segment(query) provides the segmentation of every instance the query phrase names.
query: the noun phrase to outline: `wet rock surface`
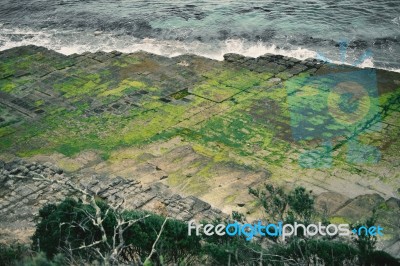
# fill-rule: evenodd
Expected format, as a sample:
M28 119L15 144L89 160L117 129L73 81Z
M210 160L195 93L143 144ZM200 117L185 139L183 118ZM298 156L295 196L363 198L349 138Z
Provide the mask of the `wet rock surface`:
M0 157L1 207L3 228L13 230L9 237L23 237L25 228L32 230L33 216L42 205L71 195L71 191L54 184L47 186L35 180L41 175L70 180L111 201L121 196L127 197L132 208L148 209L185 220L200 217L212 217L238 211L255 219L262 215L254 199L248 193L248 187L256 187L268 182L290 189L300 185L312 190L319 210L340 221L362 220L377 208L382 223L390 229L382 245L393 254L399 254L399 226L395 219L398 215L399 186L400 110L400 74L387 71L334 65L313 59L302 60L269 54L254 58L233 54L226 54L223 62L192 55L185 55L169 58L143 52L128 54L117 52L102 52L78 54L67 56L37 46L25 46L0 52ZM369 89L369 101L359 102L360 108L375 107L356 123L339 123L340 119L334 119L328 101L333 99L330 91L343 76L352 82L341 82L352 90L357 82ZM325 157L317 157L320 149L328 151ZM26 161L9 163L17 157L25 157ZM339 108L351 106L351 101ZM314 165L321 160L326 165Z

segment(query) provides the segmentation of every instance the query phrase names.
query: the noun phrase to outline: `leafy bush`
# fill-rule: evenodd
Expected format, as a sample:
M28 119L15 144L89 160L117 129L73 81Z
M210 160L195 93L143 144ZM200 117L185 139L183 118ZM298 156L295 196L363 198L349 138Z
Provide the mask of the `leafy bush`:
M335 237L325 237L309 239L301 235L289 238L283 243L276 238L255 238L251 241L246 241L244 236L202 236L188 235L188 223L172 219L167 220L163 217L146 212L125 210L118 212L103 201L97 200L95 205L88 204L72 199L66 199L58 205L51 204L42 208L39 213L39 219L33 239L33 250L43 252L47 255L47 259L40 255L25 259L24 265L42 265L57 266L60 261L76 262L80 264L88 264L95 261L101 261L103 254L110 254L113 241L124 246L118 257L118 262L140 264L145 261L144 265L192 265L311 265L399 265L398 261L385 252L375 250L376 237L361 237L352 242ZM287 222L301 221L307 223L315 214L313 196L303 188L297 188L286 194L282 188L276 188L267 184L264 191L250 189L250 193L258 198L270 217L283 218ZM23 257L21 249L9 250L0 247L0 260L5 261L12 261L19 256ZM123 232L123 239L119 239L114 230L120 221L136 221ZM101 229L93 222L96 217L101 219L106 238L104 242L100 241L104 235ZM246 220L243 214L233 212L232 218L242 223ZM229 222L218 219L213 221L213 225ZM367 221L366 225L374 224L376 220L372 218ZM59 253L63 254L67 260L60 259ZM92 245L97 249L90 249L84 248ZM152 253L154 244L156 252ZM150 261L145 259L151 255ZM160 228L164 229L160 235ZM4 265L14 265L8 263Z
M20 244L11 244L13 245L0 244L0 266L5 266L12 265L18 260L25 256L29 253L29 246L27 246Z
M274 258L275 262L288 263L298 265L304 264L305 265L309 264L316 265L356 265L357 260L358 250L354 247L352 245L335 240L317 239L312 239L304 240L306 239L293 238L290 242L273 246L270 250L271 253L275 255Z
M85 248L102 239L102 233L99 227L94 225L92 219L95 215L96 210L92 206L73 199L67 199L57 205L52 204L44 207L40 210L39 215L40 221L36 226L36 230L33 239L33 246L35 251L44 251L50 259L57 253L62 252L68 256L79 257L88 262L100 259L98 254L92 249ZM116 241L121 241L114 231L119 215L126 221L138 220L123 233L123 244L125 248L120 257L122 261L127 260L138 259L142 261L149 255L165 218L151 213L147 218L141 219L150 213L139 211L123 211L117 215L104 201L97 201L103 221L103 225L107 238L107 242L94 245L103 255L111 252L110 247L116 235ZM166 223L164 230L157 244L156 248L157 252L155 260L159 260L161 254L165 263L182 261L189 256L196 255L200 249L200 238L196 236L187 236L188 225L180 221L169 219Z
M53 260L49 260L43 253L36 253L32 252L32 251L28 245L18 244L14 244L8 245L4 244L0 244L0 266L58 266L65 265L65 261L63 256L59 254L55 256Z

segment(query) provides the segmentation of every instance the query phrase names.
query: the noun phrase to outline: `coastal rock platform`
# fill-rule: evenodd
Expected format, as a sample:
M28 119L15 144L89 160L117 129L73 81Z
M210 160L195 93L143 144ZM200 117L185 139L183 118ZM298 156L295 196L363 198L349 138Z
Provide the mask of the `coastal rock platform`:
M291 189L299 185L313 191L318 209L334 221L354 222L363 220L377 210L379 223L386 229L385 238L379 242L380 247L394 255L400 254L400 226L399 222L400 176L400 73L342 65L334 65L314 59L303 60L268 54L255 58L232 54L225 55L223 62L193 55L185 55L169 58L143 52L124 54L116 51L63 55L42 47L26 46L0 52L0 119L1 199L0 229L10 238L19 238L18 227L33 230L33 220L38 208L49 202L56 202L69 195L68 190L44 186L31 178L38 172L58 178L67 178L83 186L98 186L108 200L119 194L130 199L132 207L158 211L183 220L223 216L235 211L243 213L250 219L262 217L261 207L248 192L248 187L257 187L270 183Z

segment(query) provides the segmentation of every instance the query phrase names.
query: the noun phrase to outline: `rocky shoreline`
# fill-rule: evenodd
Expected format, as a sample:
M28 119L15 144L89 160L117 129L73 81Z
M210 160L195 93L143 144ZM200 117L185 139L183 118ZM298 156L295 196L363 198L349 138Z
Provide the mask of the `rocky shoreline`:
M388 235L379 246L393 255L400 254L400 226L396 219L399 214L399 144L398 136L400 129L400 74L381 70L366 69L376 76L376 94L371 101L379 101L379 121L369 120L354 130L362 143L379 148L381 156L378 162L365 164L348 162L347 150L354 135L335 136L338 125L325 134L333 134L332 168L304 168L299 165L299 159L306 150L321 148L321 140L317 138L297 141L292 133L299 129L293 121L294 111L288 103L297 91L287 87L305 78L318 77L328 84L336 73L355 73L362 70L349 66L331 65L315 59L301 60L269 54L256 58L227 53L223 62L192 55L186 55L170 58L139 52L131 54L98 52L67 56L37 46L25 46L0 52L0 145L1 221L2 239L27 239L33 229L34 216L43 204L60 201L63 197L75 196L72 192L56 183L49 186L35 179L39 176L70 181L111 201L117 197L126 197L130 206L165 214L182 220L223 217L234 211L244 213L254 220L260 215L255 199L248 194L248 187L256 187L268 182L290 188L301 185L314 192L318 210L339 221L355 222L371 214L374 208L379 210L380 223L388 227ZM316 115L307 126L310 132L318 132L326 119L316 98L306 103ZM370 157L355 152L355 161ZM322 89L316 93L328 97Z

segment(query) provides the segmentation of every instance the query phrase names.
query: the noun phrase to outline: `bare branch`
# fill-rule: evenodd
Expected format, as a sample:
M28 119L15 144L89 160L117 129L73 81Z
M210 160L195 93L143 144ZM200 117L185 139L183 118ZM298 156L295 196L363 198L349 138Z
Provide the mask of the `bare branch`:
M93 194L88 192L87 189L82 189L70 181L65 181L47 178L41 174L39 177L32 178L35 180L51 183L56 183L70 188L74 191L81 194L84 198L83 200L89 204L94 210L94 214L83 208L79 208L85 215L87 219L86 221L90 221L93 225L101 231L101 239L88 244L84 243L79 247L74 249L70 248L69 251L72 257L72 250L79 250L88 249L98 254L105 264L110 264L118 263L119 257L126 246L124 238L124 232L136 223L150 217L150 213L142 217L137 219L126 220L123 216L123 212L125 203L125 199L123 199L114 205L110 205L108 209L104 211L99 207L96 201L96 193ZM103 224L104 220L111 214L114 216L117 223L114 227L113 234L112 236L108 236ZM155 247L164 229L165 224L168 219L167 217L163 224L156 240L153 245L149 259L155 251ZM62 223L60 227L66 224L70 226L78 226L85 231L88 230L80 224L73 225L72 223ZM102 251L98 248L100 244L106 244L106 251ZM108 241L108 237L112 237L112 245Z
M158 242L161 235L164 229L166 223L169 219L169 217L166 217L159 232L155 241L152 246L152 249L149 255L146 259L145 261L150 261L150 260L152 256L156 250L155 248L157 243Z

